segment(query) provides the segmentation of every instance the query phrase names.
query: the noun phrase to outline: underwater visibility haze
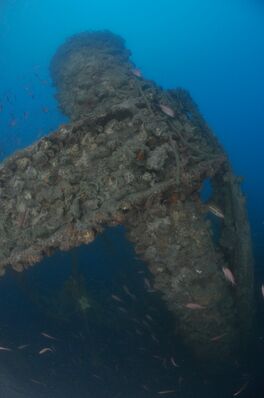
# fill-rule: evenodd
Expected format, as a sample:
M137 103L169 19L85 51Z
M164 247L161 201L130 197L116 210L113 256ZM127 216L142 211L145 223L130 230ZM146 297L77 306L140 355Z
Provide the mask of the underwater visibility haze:
M177 397L184 398L263 397L264 311L264 209L263 169L264 83L264 3L256 0L209 1L143 0L61 1L7 0L0 3L0 377L0 397L95 398Z

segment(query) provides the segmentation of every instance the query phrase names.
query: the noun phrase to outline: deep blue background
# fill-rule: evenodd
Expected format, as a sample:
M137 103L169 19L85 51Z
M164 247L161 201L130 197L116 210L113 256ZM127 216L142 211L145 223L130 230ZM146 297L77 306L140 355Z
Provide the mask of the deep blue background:
M189 90L200 109L226 149L232 161L236 173L245 177L244 189L247 195L250 218L252 223L253 239L259 266L263 257L264 219L264 181L262 160L263 156L264 110L264 3L259 0L127 0L47 0L43 1L29 0L1 0L0 8L0 156L4 157L17 148L25 146L55 128L66 119L57 111L57 104L53 98L54 90L51 85L48 68L50 60L57 48L68 36L88 29L109 29L125 38L128 46L133 51L133 59L146 77L165 87L181 86Z

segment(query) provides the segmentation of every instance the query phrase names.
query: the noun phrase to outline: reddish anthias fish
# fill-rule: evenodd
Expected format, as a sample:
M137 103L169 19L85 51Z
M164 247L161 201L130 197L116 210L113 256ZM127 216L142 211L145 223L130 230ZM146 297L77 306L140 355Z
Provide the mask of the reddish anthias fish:
M140 69L136 68L134 68L133 70L132 68L132 73L137 77L142 77L142 74Z
M10 121L10 125L11 127L15 127L17 124L17 120L14 118L13 117Z
M40 355L41 355L48 352L53 352L53 349L49 348L50 347L46 347L42 349L38 352Z
M46 338L52 340L56 340L58 339L44 332L41 332L41 335Z
M215 336L210 339L211 342L212 340L212 342L221 340L226 334L227 333L223 333L223 334Z
M175 393L177 391L175 390L165 390L163 391L158 391L158 394L162 395Z
M9 352L13 350L7 347L0 346L0 351L9 351Z
M234 397L238 396L240 393L244 391L249 383L249 381L245 382L240 388L240 389L233 394Z
M223 272L226 279L227 280L234 286L235 285L236 285L235 279L233 274L230 269L226 267L222 267Z
M124 302L123 301L121 298L116 295L112 294L111 296L113 300L120 302Z
M264 284L262 284L261 288L261 292L264 299Z
M173 366L175 367L179 367L179 366L175 361L173 357L171 357L170 360Z
M19 345L17 348L20 350L22 350L28 347L30 345L28 344L22 344L24 345Z
M172 108L171 108L168 106L160 104L161 105L159 105L163 113L164 113L169 116L173 118L175 117L175 113Z
M224 219L224 217L225 219L224 214L221 209L214 205L209 205L208 208L209 211L217 217L220 218Z
M184 306L187 308L195 310L198 309L204 309L205 307L197 303L188 303Z

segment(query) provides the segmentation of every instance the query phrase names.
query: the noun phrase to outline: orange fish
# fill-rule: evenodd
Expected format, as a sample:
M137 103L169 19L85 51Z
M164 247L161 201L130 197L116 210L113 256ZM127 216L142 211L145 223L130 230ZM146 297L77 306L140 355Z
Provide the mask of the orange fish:
M160 104L161 105L159 105L163 113L164 113L169 116L173 118L175 117L175 113L172 108L171 108L168 106Z
M187 303L185 306L185 307L193 310L200 309L204 309L205 307L197 303Z
M235 279L233 274L230 269L226 267L222 267L223 272L226 279L227 280L234 286L235 285L236 285Z

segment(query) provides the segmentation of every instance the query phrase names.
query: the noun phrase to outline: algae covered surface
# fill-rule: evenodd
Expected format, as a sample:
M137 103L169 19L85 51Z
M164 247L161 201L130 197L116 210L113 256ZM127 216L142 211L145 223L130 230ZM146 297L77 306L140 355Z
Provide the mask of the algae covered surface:
M58 49L51 63L51 74L56 88L60 109L70 118L69 122L24 150L17 152L2 163L0 171L0 267L2 276L8 268L22 272L56 250L69 250L82 244L89 244L108 227L121 225L125 227L127 239L134 244L135 251L145 263L152 275L153 287L161 296L175 321L175 335L179 334L189 349L199 358L208 360L219 365L232 366L244 352L251 338L253 297L252 257L249 225L239 179L234 175L226 153L204 120L189 93L182 89L165 90L142 76L130 59L130 52L121 38L108 31L83 33L72 37ZM79 281L69 279L65 288L80 292L77 301L81 312L89 312L89 298ZM209 202L202 201L201 192L206 181L210 182L212 193ZM231 271L237 283L234 288L224 277L223 268ZM221 216L209 215L212 204Z

